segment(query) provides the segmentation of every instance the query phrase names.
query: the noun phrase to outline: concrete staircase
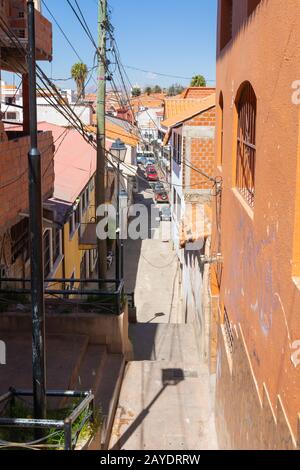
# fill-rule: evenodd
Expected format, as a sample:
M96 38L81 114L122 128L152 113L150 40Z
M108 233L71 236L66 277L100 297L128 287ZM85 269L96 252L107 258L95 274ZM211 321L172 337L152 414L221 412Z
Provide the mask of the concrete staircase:
M102 419L102 429L88 447L95 450L107 447L119 395L125 364L125 360L121 354L112 354L108 352L105 346L98 344L91 344L88 336L84 335L55 334L47 336L46 342L47 346L47 389L54 389L91 390L95 396L95 405L100 411ZM31 335L26 333L1 333L1 339L6 342L7 354L7 364L0 367L0 394L6 393L11 386L22 389L32 389L31 348ZM50 399L47 404L52 408L62 407L67 404L65 400Z

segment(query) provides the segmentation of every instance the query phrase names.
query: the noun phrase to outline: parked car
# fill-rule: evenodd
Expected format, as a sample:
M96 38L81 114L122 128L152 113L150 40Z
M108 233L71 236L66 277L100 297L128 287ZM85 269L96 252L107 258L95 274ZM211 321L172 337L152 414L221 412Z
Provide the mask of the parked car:
M171 221L171 211L169 206L163 206L160 211L160 217L161 221Z
M146 160L146 164L156 164L156 159L153 157L146 157L145 155Z
M139 153L137 155L137 164L140 165L144 165L144 164L146 161L146 159L143 154Z
M151 164L147 164L146 167L146 172L149 170L154 169L156 172L156 168L155 165Z
M155 167L147 167L146 172L146 174L148 181L158 181L158 175L156 171Z
M167 193L164 189L163 191L159 191L155 192L154 196L157 203L169 203L169 198Z
M163 183L159 181L160 182L156 182L154 185L153 189L155 192L164 191L165 191L165 188Z

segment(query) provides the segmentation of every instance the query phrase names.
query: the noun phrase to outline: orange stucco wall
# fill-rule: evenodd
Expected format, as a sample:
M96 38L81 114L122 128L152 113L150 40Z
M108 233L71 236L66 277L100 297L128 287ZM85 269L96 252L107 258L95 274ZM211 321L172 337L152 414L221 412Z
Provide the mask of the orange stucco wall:
M297 350L295 342L300 340L300 286L294 276L299 274L300 248L300 223L295 223L300 215L300 201L299 106L292 103L292 83L300 78L300 8L296 7L295 0L262 0L248 17L248 0L233 0L233 39L218 53L217 66L217 102L222 91L224 100L224 112L223 163L222 167L216 163L216 173L223 177L223 186L221 225L222 229L221 244L224 262L220 292L220 305L225 306L232 325L240 325L258 389L262 393L265 382L274 411L279 394L294 435L297 431L297 415L300 411L300 360L298 366L293 365L292 356ZM235 98L243 81L250 81L257 97L256 165L255 204L253 211L234 189L236 154L236 119ZM218 44L220 40L221 9L219 2ZM216 134L217 153L220 152L220 133ZM215 224L213 240L218 238ZM222 115L218 112L218 129Z

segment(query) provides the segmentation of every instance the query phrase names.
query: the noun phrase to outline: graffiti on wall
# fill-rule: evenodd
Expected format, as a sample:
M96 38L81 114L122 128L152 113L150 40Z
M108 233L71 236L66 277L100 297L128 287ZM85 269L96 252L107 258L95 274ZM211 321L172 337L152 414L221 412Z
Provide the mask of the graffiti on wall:
M258 315L260 327L264 335L268 335L272 327L273 314L279 308L279 302L278 298L275 294L277 291L277 283L274 277L272 259L270 255L277 235L277 225L270 226L264 239L256 240L253 230L246 221L245 217L241 216L238 225L237 235L242 242L233 242L231 246L231 254L229 262L230 289L225 292L227 304L231 305L234 312L238 310L237 315L241 315L244 307L251 310L254 314Z

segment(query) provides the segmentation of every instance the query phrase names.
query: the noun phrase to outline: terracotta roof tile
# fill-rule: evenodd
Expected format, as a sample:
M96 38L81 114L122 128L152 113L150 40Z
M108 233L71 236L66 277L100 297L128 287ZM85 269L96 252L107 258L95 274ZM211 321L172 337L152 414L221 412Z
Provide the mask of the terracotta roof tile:
M170 109L170 115L160 124L164 127L169 128L179 123L189 119L194 116L206 110L215 106L216 95L213 94L201 100L175 100L175 103L171 104ZM165 103L167 104L168 99ZM184 103L184 105L181 104Z
M106 135L107 139L113 140L113 141L119 138L126 144L134 147L138 145L140 138L135 135L132 133L127 131L122 127L114 123L113 123L108 119L106 119ZM96 127L94 126L89 126L88 125L87 130L91 132L96 132Z

